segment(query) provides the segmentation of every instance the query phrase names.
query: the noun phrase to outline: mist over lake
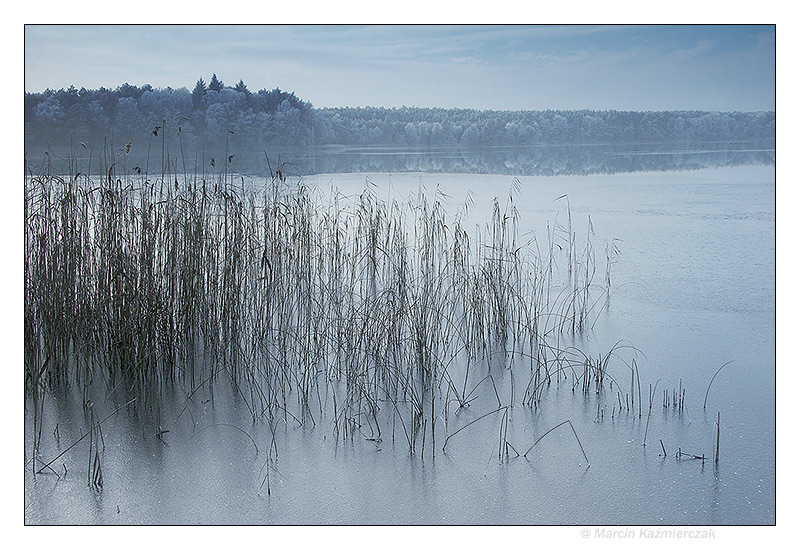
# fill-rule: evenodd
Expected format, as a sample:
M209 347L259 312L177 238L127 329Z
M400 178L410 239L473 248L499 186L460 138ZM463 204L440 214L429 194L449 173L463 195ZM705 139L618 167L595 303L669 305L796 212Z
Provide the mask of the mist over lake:
M665 526L774 525L776 521L776 151L774 109L662 110L538 108L493 110L462 107L317 107L294 92L227 83L217 74L180 87L129 84L91 89L77 86L25 92L24 265L24 520L27 525L569 525ZM731 27L731 37L773 31L774 27ZM513 26L508 33L548 30Z

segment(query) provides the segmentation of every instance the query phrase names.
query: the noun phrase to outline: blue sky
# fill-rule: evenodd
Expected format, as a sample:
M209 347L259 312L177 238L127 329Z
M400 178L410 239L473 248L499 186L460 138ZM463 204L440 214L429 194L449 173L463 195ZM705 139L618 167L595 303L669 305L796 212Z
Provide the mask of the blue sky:
M32 92L67 87L115 87L123 83L192 88L200 75L208 82L213 72L228 86L242 78L251 90L279 88L293 92L316 106L392 106L457 107L488 109L629 109L638 110L687 109L743 111L775 110L775 31L773 26L652 26L512 26L456 26L316 25L259 26L158 25L144 26L29 25L25 27L25 89Z

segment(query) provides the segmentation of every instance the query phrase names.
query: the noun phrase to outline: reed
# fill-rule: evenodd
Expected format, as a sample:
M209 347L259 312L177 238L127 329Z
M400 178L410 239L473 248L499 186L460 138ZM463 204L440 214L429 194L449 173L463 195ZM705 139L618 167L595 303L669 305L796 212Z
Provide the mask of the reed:
M547 431L534 442L531 446L522 456L527 458L527 454L545 437L559 427L565 425L569 425L579 445L581 451L587 463L587 469L590 465L588 457L585 452L572 423L570 420L566 420L558 424L551 428Z
M292 166L280 162L261 180L235 172L235 155L226 149L223 162L200 162L203 171L186 175L186 152L172 160L163 141L164 125L153 128L144 171L126 166L130 144L116 151L110 142L96 161L98 176L90 176L91 168L55 170L48 154L39 167L29 164L25 185L25 390L34 403L34 433L41 434L42 394L60 387L94 388L159 420L165 389L180 387L191 417L191 400L201 386L214 398L214 386L227 379L254 419L311 425L327 422L337 439L378 441L399 423L411 454L424 445L428 428L435 449L437 435L444 444L476 421L502 410L499 456L508 456L508 409L514 405L514 370L526 369L531 375L521 403L538 407L545 387L571 371L586 393L613 384L608 365L622 344L601 356L590 356L571 345L573 336L591 328L587 318L599 301L594 296L596 266L591 219L581 253L568 203L568 222L547 232L548 250L541 251L535 237L525 243L519 236L519 213L514 203L520 184L517 179L505 201L494 200L490 222L471 233L464 224L468 203L453 216L448 216L448 197L438 190L430 196L423 189L406 199L380 200L368 179L361 193L351 198L333 189L329 196L287 176ZM451 432L449 407L467 408L487 386L497 406ZM510 402L504 405L491 368L512 370ZM90 483L98 484L102 477L97 453L90 457ZM611 257L619 254L615 244L607 250L605 296L609 295ZM150 173L157 138L161 137L161 166ZM634 359L631 369L631 407L639 372ZM444 434L436 434L436 419L444 420ZM90 453L97 449L97 434L92 437Z
M704 411L706 408L708 396L712 385L714 380L724 367L733 362L734 361L728 361L721 366L716 370L709 383L705 394L703 407Z

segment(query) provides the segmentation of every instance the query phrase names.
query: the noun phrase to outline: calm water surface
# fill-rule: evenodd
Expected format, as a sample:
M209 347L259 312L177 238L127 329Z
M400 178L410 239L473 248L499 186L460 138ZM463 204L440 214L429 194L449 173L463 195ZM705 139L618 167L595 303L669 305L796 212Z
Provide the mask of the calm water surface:
M269 466L269 496L265 475L272 435L265 425L253 422L232 388L216 387L214 407L200 391L186 415L184 398L166 399L163 442L146 432L136 418L120 412L104 424L103 491L87 488L87 450L82 443L55 463L54 468L67 476L25 474L25 521L34 524L182 524L186 523L259 524L770 524L775 522L775 167L758 165L683 171L547 177L498 175L402 173L319 174L304 179L324 194L335 188L352 197L368 185L382 197L401 200L419 189L447 201L451 212L470 200L469 220L477 226L488 222L494 196L504 202L512 189L521 220L520 234L541 241L556 224L571 225L581 242L591 224L598 243L613 242L620 251L612 268L612 296L607 307L597 307L594 329L573 343L592 353L603 353L623 338L638 349L620 352L627 359L635 358L646 399L651 384L657 387L649 425L633 413L620 413L616 395L583 397L567 379L551 383L538 410L519 404L527 379L515 375L515 402L509 418L508 440L521 454L551 427L570 419L589 460L588 468L574 435L565 425L548 435L525 457L498 460L499 414L488 417L451 439L443 454L444 424L434 453L429 443L423 455L410 456L402 435L384 434L381 442L334 440L329 418L301 427L289 420L274 433L278 456ZM86 430L81 408L50 395L45 411L50 432L58 422L60 442L44 428L42 458L54 457ZM449 410L449 432L497 407L492 391L465 410ZM720 462L676 458L677 451L712 457L717 413L721 415ZM663 390L686 388L685 409L661 406ZM510 372L497 365L494 375L503 401L511 398ZM630 368L621 360L608 369L623 388L630 386ZM718 367L730 360L709 391L707 411L702 409L707 386Z

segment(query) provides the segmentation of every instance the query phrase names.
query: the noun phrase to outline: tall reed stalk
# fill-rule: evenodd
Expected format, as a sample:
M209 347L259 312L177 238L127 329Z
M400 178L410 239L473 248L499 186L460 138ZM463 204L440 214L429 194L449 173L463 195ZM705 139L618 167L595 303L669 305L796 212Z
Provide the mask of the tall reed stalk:
M583 252L579 255L570 211L568 225L548 236L549 249L542 252L519 239L519 214L513 200L521 185L517 179L506 202L494 201L490 222L471 238L462 213L449 217L446 195L420 192L404 200L380 201L370 181L356 198L307 188L302 181L288 182L284 163L261 181L235 173L233 154L190 178L170 159L160 126L153 129L144 171L126 168L125 156L131 144L114 153L112 142L97 161L102 175L94 178L69 166L67 174L54 173L49 157L37 170L30 166L25 181L25 388L39 408L42 392L63 386L100 387L119 401L135 400L135 408L158 414L164 389L181 383L190 397L203 384L211 391L221 376L231 381L254 417L313 423L332 412L334 432L344 440L360 434L374 442L401 425L411 454L424 444L428 425L435 445L437 417L447 425L451 394L459 407L469 405L476 388L487 380L496 385L489 371L494 363L510 369L523 364L531 376L523 402L536 406L550 378L583 367L584 382L602 386L609 356L593 360L562 345L562 336L586 331L595 271L592 223ZM151 146L162 134L161 173L149 174ZM508 405L503 405L495 386L498 410L505 410L500 454L507 453ZM566 281L556 281L560 262L566 262ZM559 238L566 243L562 254L554 247ZM457 432L440 435L445 444Z

